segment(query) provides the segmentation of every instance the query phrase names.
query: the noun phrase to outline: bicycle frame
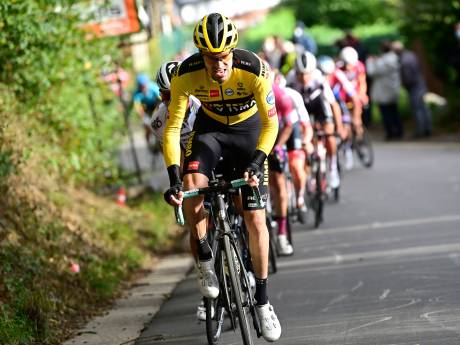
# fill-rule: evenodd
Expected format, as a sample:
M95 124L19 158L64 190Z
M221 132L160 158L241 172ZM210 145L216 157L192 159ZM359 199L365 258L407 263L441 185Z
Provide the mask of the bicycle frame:
M255 301L250 289L249 279L239 247L240 243L236 229L236 222L231 218L234 207L231 201L231 195L235 193L237 189L248 184L244 179L235 180L227 183L218 178L210 181L208 187L200 188L184 192L184 198L189 198L201 195L210 195L210 212L215 228L212 246L215 262L216 275L218 276L221 294L214 301L221 304L216 306L218 316L216 332L208 330L208 325L213 328L211 319L207 320L207 328L208 342L212 345L217 344L223 321L223 307L228 311L233 329L236 329L236 315L237 313L244 344L248 345L252 344L246 312L244 308L248 307L252 317L257 336L261 337L261 331L255 308ZM180 224L184 221L181 208L176 207L176 219ZM254 188L254 197L259 204L263 205L258 189ZM212 316L207 311L207 318ZM215 302L208 300L207 304Z

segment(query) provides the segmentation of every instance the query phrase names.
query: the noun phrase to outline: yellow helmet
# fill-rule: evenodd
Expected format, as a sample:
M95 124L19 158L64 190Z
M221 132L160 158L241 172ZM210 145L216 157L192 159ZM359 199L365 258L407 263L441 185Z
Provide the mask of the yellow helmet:
M227 17L219 13L211 13L211 14L204 16L195 27L194 32L194 45L201 51L213 53L219 53L230 50L236 47L238 40L238 32L233 22Z

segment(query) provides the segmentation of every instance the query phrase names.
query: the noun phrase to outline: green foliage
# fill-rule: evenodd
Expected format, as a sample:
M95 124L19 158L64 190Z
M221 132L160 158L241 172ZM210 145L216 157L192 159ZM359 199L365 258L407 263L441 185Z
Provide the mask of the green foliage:
M379 21L388 22L394 19L395 15L397 0L350 0L346 1L340 0L331 0L327 1L319 0L311 0L307 1L299 0L289 0L285 3L294 9L298 19L303 21L308 26L312 26L317 24L330 26L342 29L349 29L358 25L369 24L373 24Z
M404 19L400 30L408 37L408 41L412 41L417 40L422 43L430 58L432 65L435 69L439 77L448 82L457 82L460 86L460 76L453 66L454 59L459 59L460 49L460 45L455 36L455 24L460 22L460 3L456 0L447 0L443 1L429 0L402 0L401 12Z
M111 162L110 154L121 134L123 121L115 102L107 102L107 86L102 83L100 76L101 69L104 65L104 56L120 57L116 39L87 40L72 0L53 0L47 1L26 0L0 2L0 67L0 87L1 99L7 86L17 101L10 103L6 112L18 114L27 120L27 130L33 135L42 139L41 143L34 143L34 151L38 150L48 159L47 163L52 171L66 180L79 183L91 183L101 181L102 172ZM0 124L4 119L5 114L0 114ZM91 108L90 96L94 104Z
M261 47L263 40L270 35L277 35L285 39L291 39L296 19L293 8L281 7L272 12L261 22L256 26L248 29L241 35L239 44L247 49L258 51ZM393 39L398 37L398 29L396 25L381 22L377 22L372 24L358 25L353 28L353 34L360 38L368 50L373 53L377 53L380 43L383 38ZM316 41L318 45L318 56L323 54L333 56L338 53L337 49L334 45L335 41L343 37L344 33L342 29L325 25L318 24L308 28L308 32Z
M244 34L240 35L239 42L239 46L244 47L247 49L255 51L259 50L262 42L264 38L270 35L277 35L285 39L290 39L292 35L295 24L295 16L292 10L288 8L281 7L267 15L264 20L264 21L244 32Z

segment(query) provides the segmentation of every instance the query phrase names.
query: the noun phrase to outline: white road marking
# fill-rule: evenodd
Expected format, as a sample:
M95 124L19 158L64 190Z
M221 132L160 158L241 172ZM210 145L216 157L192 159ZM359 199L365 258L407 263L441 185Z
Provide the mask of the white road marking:
M390 289L384 289L384 290L382 294L379 298L379 300L383 300L387 297L390 292Z
M458 324L458 317L453 319L450 315L448 319L444 318L443 320L438 320L439 316L432 316L432 314L440 314L446 312L451 312L454 310L450 309L444 309L446 310L441 310L429 312L425 313L420 316L421 318L425 319L432 324L446 330L453 331L457 332L458 334L459 328L457 327L451 327L444 325L442 321L452 322L450 323Z
M362 281L359 281L358 284L351 289L352 292L357 290L358 289L362 286L364 285Z
M329 235L334 232L350 232L366 230L375 230L398 227L407 226L413 226L417 225L434 223L445 222L455 222L460 221L460 215L443 215L443 216L403 220L387 222L376 222L351 226L339 227L326 229L326 228L317 230L307 234L318 235L327 234Z
M450 244L444 244L423 246L377 251L373 250L373 251L341 255L341 262L349 262L366 260L379 258L392 257L419 256L430 254L437 254L444 253L448 254L460 251L460 243L452 243ZM325 256L313 258L299 259L281 262L277 263L279 268L287 268L304 267L308 265L333 264L337 264L335 255L333 256ZM283 273L282 269L279 273Z
M356 330L366 327L370 326L383 322L387 321L392 319L394 317L388 316L390 317L385 317L381 319L371 322L361 325L360 326L349 329L345 332L343 333L348 333L353 331Z

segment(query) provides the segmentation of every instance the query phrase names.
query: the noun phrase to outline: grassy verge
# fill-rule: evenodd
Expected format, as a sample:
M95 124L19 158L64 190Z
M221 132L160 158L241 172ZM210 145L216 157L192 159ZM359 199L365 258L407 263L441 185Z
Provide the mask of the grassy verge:
M174 218L172 210L162 201L162 196L149 193L129 202L125 207L118 206L112 197L103 197L83 188L75 187L62 181L43 164L46 159L39 147L42 139L28 133L26 123L15 117L2 114L7 124L0 129L0 202L0 345L58 344L69 335L70 330L78 326L109 304L128 280L139 270L149 268L153 257L174 249L175 238L180 230L173 226Z

